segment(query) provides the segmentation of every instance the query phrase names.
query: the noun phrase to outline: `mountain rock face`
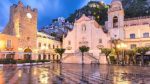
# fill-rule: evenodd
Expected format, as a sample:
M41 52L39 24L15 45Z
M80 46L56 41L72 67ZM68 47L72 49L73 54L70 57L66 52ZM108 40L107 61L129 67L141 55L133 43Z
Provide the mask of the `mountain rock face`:
M104 25L105 23L106 20L107 22L107 11L110 6L98 1L90 1L87 5L82 8L75 11L75 13L71 14L68 18L67 20L71 21L69 22L73 22L77 19L83 15L81 14L86 14L86 16L94 16L96 21L101 25ZM150 0L120 0L122 3L124 8L125 14L125 18L130 18L144 16L149 16L150 14Z
M122 0L122 2L125 12L125 18L142 17L140 16L149 16L150 14L150 0Z
M103 3L104 2L94 1L90 1L88 4L80 9L77 10L66 19L70 22L73 22L78 19L84 14L87 16L93 16L94 18L99 24L104 25L106 20L107 20L107 11L109 7L109 6Z
M72 14L65 20L64 18L59 18L54 21L53 22L51 25L43 27L42 31L50 35L60 38L64 35L67 35L68 30L72 30L73 26L73 23L78 19L84 14L89 17L94 17L94 18L99 24L100 25L105 25L105 21L107 21L108 17L107 12L110 6L111 5L108 5L104 3L99 1L93 1L95 0L91 1L85 6L80 9L77 10ZM150 0L120 0L122 3L125 13L125 18L129 18L145 16L149 16L150 14ZM107 32L107 30L103 27L104 32Z

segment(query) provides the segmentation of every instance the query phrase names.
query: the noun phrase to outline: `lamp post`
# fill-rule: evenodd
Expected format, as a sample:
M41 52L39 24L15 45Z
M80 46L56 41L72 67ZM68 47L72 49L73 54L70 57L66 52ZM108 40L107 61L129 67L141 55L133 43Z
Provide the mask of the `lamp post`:
M121 49L122 53L122 64L123 66L125 62L124 58L125 60L125 50L127 46L125 43L121 43L116 46L118 47L116 48Z

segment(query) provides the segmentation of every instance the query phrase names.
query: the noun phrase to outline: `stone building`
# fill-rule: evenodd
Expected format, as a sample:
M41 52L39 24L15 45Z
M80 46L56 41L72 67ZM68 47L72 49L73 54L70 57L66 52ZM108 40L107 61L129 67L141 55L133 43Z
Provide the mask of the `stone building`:
M114 0L111 2L111 6L108 11L108 20L105 25L108 30L111 37L111 39L119 39L127 45L127 49L132 49L136 47L139 47L150 46L150 39L149 41L150 35L149 36L150 30L150 18L149 16L145 17L129 18L124 18L125 15L124 10L122 6L122 4L120 0Z
M57 57L58 58L57 54L54 51L55 48L60 47L60 42L55 40L54 37L50 36L40 32L38 32L37 27L37 19L38 13L37 9L31 9L31 7L29 6L25 7L21 1L19 1L19 3L17 5L15 4L10 7L10 16L9 21L6 27L0 35L0 54L0 58L6 58L8 54L15 53L15 56L12 57L15 59L27 59L32 56L32 59L47 59L52 60L52 59L49 58L52 58L53 56L53 60ZM52 47L54 48L50 48L49 44L50 45L54 46Z
M19 47L23 48L24 49L28 48L29 46L31 50L32 49L36 49L37 33L37 9L33 9L33 11L30 6L24 7L23 3L21 2L19 2L18 5L14 5L10 7L10 16L9 21L6 27L2 33L5 34L13 36L16 36L18 39Z
M79 46L85 45L86 46L90 47L90 51L89 52L85 54L85 63L90 63L96 60L92 60L93 57L99 60L100 63L106 63L105 59L101 53L100 55L100 50L96 47L98 46L102 46L106 48L110 48L114 47L113 43L110 42L113 40L118 40L121 42L116 45L119 45L120 43L124 43L125 47L123 48L128 49L132 49L138 47L150 46L150 17L145 17L129 18L125 18L125 13L122 4L120 0L112 0L110 7L108 10L108 21L105 22L105 28L107 28L108 32L109 33L105 33L102 31L102 27L98 25L95 21L85 16L83 16L78 20L74 23L74 29L68 33L68 34L64 39L63 47L67 49L67 50L64 56L63 62L66 63L81 63L81 53L79 53ZM101 42L103 43L98 43Z
M74 23L74 27L73 30L69 32L67 36L63 39L63 48L67 49L63 60L64 63L81 63L81 53L79 49L79 47L84 45L89 47L90 48L89 53L86 53L84 57L85 57L85 63L89 63L88 64L92 62L97 61L97 62L100 61L102 63L106 63L105 56L102 56L100 52L100 48L106 47L104 48L110 48L110 36L108 34L104 33L103 29L102 28L94 19L87 17L84 15Z

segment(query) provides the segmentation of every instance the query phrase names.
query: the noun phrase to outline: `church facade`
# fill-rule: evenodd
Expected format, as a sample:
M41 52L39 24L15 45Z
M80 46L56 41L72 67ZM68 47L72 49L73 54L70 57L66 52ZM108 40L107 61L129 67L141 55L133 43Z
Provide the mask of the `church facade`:
M67 49L66 50L66 54L64 55L69 56L64 59L63 58L63 62L70 63L81 63L81 53L79 49L79 47L84 45L89 47L90 48L89 53L86 53L85 59L85 63L91 63L91 62L102 60L99 62L104 63L106 63L105 58L105 56L101 56L101 58L99 58L101 54L100 52L100 48L110 48L110 36L108 34L104 33L102 28L95 20L84 15L74 23L74 27L72 31L69 32L67 36L63 39L63 48ZM74 54L69 54L72 53Z

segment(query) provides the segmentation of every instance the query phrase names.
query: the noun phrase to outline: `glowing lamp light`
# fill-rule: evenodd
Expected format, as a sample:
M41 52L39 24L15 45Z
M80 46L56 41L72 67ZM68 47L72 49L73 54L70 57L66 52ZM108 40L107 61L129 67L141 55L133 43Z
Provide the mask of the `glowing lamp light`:
M23 49L22 48L18 48L18 51L23 51Z
M5 46L5 42L1 40L0 41L0 49L3 49Z
M42 46L41 49L43 50L47 50L49 48L45 46Z
M18 72L18 77L22 77L22 71L20 69Z
M27 13L26 17L27 15L27 18L31 19L32 17L31 13Z
M117 45L118 50L119 48L122 49L126 48L128 46L126 44L122 43L120 44Z

